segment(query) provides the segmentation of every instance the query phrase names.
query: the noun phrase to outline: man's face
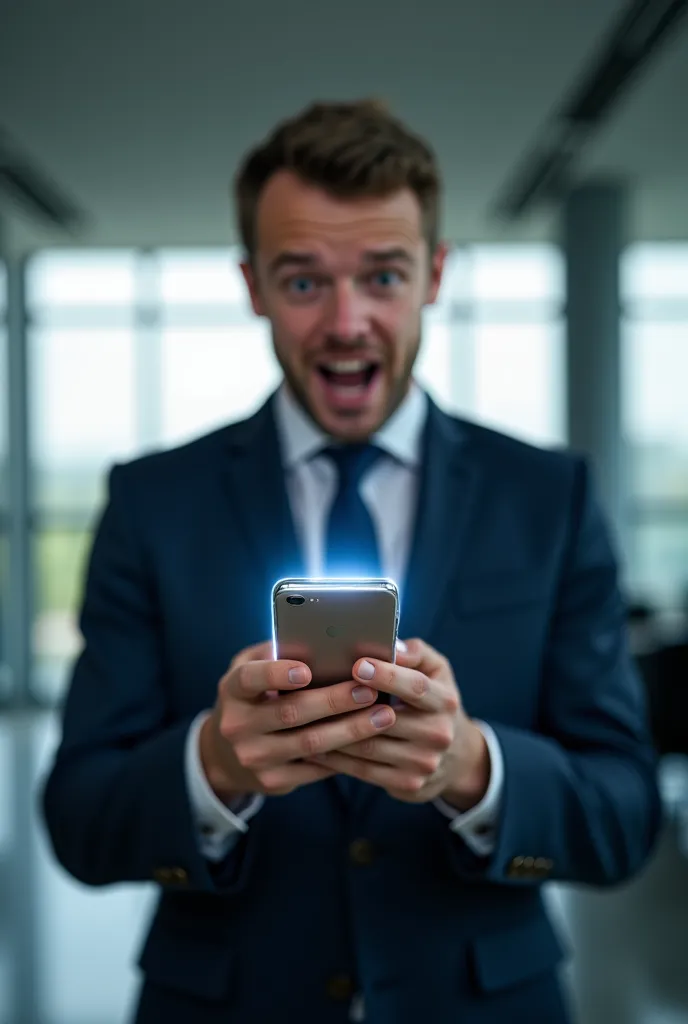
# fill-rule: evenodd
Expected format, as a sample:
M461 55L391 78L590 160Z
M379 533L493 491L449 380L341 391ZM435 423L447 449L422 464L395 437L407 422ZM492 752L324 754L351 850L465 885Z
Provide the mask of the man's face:
M331 196L284 170L270 178L260 199L256 229L256 254L253 264L242 266L255 312L270 321L275 351L291 390L309 415L326 433L342 441L361 441L376 431L393 412L407 393L420 342L422 307L436 300L446 252L442 246L430 257L423 233L420 204L412 191L404 189L386 198L343 200Z

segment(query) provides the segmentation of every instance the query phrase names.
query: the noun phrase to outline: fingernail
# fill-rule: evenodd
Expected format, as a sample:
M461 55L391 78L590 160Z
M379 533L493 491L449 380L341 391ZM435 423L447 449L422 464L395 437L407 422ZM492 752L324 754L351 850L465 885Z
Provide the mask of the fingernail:
M394 717L392 711L388 708L380 708L371 715L371 721L378 730L392 724Z
M302 667L296 667L289 670L288 675L289 682L295 685L301 685L306 683L310 680L306 669Z
M397 639L396 645L398 650L403 653L406 653L408 650L408 646L403 640Z
M373 678L375 674L375 668L369 661L363 661L359 667L357 674L361 679L369 680Z
M352 691L352 696L355 702L360 703L367 703L375 697L375 692L370 688L366 686L357 686Z

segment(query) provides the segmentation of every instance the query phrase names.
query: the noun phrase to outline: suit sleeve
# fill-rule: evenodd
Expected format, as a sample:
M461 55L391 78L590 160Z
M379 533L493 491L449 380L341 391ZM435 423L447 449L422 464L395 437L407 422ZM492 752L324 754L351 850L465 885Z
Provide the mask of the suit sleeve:
M577 462L568 542L543 665L540 718L536 732L490 721L504 754L504 783L496 845L490 860L471 857L456 843L452 853L462 874L509 884L525 884L552 879L606 886L621 882L637 872L648 858L661 823L661 806L656 781L656 761L648 731L642 689L627 647L625 609L619 592L616 561L603 518L592 493L590 475L583 460Z
M43 791L43 811L55 854L67 872L86 884L99 885L118 882L155 880L167 884L216 891L218 872L202 856L185 778L185 747L192 719L172 722L165 687L159 606L150 569L137 536L131 506L126 494L126 470L115 466L110 477L110 496L93 544L80 623L85 644L75 669L64 711L62 740ZM246 864L242 842L222 866L223 892L242 884Z

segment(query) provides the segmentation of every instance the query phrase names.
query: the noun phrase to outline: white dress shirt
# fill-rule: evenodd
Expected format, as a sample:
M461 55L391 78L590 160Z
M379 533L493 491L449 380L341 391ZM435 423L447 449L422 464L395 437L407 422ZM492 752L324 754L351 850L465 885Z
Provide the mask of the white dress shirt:
M410 551L422 454L422 436L427 414L427 396L415 383L403 403L371 440L384 452L361 482L360 493L376 527L383 573L401 585ZM336 468L328 457L317 454L332 441L308 417L283 384L276 397L275 415L285 469L287 490L296 531L302 548L307 576L322 576L326 522L337 489ZM199 732L208 711L197 716L189 731L186 747L185 768L190 802L199 831L199 847L206 858L217 862L226 856L264 802L261 794L235 805L233 810L220 801L210 788L200 763ZM443 801L435 800L435 806L449 819L448 827L460 836L478 856L488 856L494 849L504 778L503 755L495 733L486 723L478 722L487 742L491 762L490 783L482 802L463 814Z

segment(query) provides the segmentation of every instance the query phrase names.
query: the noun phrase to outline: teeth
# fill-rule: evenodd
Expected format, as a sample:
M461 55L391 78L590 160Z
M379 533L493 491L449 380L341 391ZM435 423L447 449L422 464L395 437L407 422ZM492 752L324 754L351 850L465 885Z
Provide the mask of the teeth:
M324 364L327 370L334 373L355 373L360 372L368 368L370 364L364 360L340 360Z
M353 385L349 386L345 385L334 385L332 390L336 393L349 396L366 393L367 389L365 385Z

